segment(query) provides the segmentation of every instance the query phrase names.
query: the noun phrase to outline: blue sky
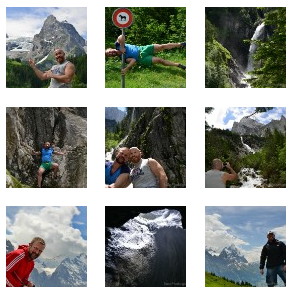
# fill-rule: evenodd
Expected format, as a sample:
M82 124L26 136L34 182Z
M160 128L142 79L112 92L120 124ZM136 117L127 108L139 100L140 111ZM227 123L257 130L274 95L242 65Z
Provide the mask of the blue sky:
M276 238L285 242L286 242L286 207L266 206L267 207L238 206L221 206L219 207L206 207L206 246L212 248L219 253L223 248L232 244L235 244L249 261L258 261L259 259L261 248L267 242L266 234L269 230L273 230L276 234Z
M59 7L61 8L55 7L6 7L6 33L11 37L32 37L36 34L40 32L45 19L51 14L55 16L58 21L66 20L73 25L81 36L86 39L87 37L87 12L86 8L78 7Z
M60 255L71 256L79 254L83 252L86 253L87 241L87 208L78 206L11 206L6 208L6 238L11 241L14 246L21 244L27 244L34 236L39 236L45 239L47 245L45 250L44 257L56 256L56 252Z
M206 120L210 126L214 125L215 128L226 129L231 129L233 125L234 121L238 122L245 116L249 115L253 113L256 107L228 107L218 108L216 107L211 114L205 114ZM269 123L272 119L276 120L280 120L282 115L286 117L286 107L276 107L271 110L267 112L262 113L254 115L250 117L261 123L265 124Z

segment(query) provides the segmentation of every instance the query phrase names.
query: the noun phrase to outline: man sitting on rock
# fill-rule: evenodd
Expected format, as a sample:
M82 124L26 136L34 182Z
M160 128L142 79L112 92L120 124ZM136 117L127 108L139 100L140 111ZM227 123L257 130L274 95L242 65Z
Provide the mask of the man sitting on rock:
M29 59L29 64L34 71L36 75L39 79L44 80L51 79L50 85L49 88L70 88L71 86L71 82L73 78L75 71L75 67L71 62L66 60L64 51L60 49L55 49L54 54L55 58L58 64L53 66L51 69L45 72L40 71L36 66L36 65L34 61L35 60Z
M41 155L41 164L39 168L37 173L38 183L38 187L41 188L43 172L53 170L54 174L54 178L57 178L57 173L59 169L59 165L56 163L52 163L52 156L53 154L60 155L65 155L65 153L61 152L54 151L53 146L52 148L50 142L45 142L42 147L40 151L33 151L32 154L35 155Z
M208 188L226 188L226 182L236 180L238 177L237 173L235 172L228 162L224 165L222 161L221 160L216 158L212 162L212 170L207 171L205 174L205 187ZM222 170L225 166L231 173L232 174L222 171Z
M108 188L124 188L128 186L129 184L129 178L130 168L125 164L128 162L129 154L129 148L125 147L121 147L123 148L119 148L116 152L116 157L114 162L108 162L108 160L105 164L105 187Z
M168 183L168 179L166 174L162 166L156 160L151 158L145 159L142 158L142 154L140 150L136 147L132 147L130 150L130 161L134 164L134 168L131 171L130 175L131 181L133 185L133 188L166 188Z
M117 39L115 45L116 49L110 48L106 49L105 54L108 57L113 57L120 56L125 53L125 60L128 65L120 71L124 76L136 63L147 66L151 66L153 64L161 64L165 66L171 66L180 68L184 70L186 69L186 66L179 63L174 62L153 56L157 53L165 50L169 50L175 48L186 48L186 42L179 43L157 44L148 45L144 46L138 46L125 43L125 35L120 35Z

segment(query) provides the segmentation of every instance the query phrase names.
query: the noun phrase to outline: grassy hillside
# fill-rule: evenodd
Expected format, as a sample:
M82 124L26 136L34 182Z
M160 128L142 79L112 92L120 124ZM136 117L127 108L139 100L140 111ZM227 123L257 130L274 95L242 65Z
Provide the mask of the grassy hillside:
M174 67L167 67L160 65L154 65L150 67L144 67L139 65L135 65L127 74L125 78L126 82L126 88L186 88L186 73L184 70ZM121 87L121 73L120 75L121 61L117 58L109 58L106 62L105 73L106 78L105 83L105 88L117 88ZM179 50L173 50L172 52L156 54L157 56L170 61L186 64L185 52L179 52Z
M212 273L205 272L205 287L252 287L252 285L246 282L245 283L243 282L239 283L237 282L235 283L234 281L226 279L226 278L219 277L215 275Z

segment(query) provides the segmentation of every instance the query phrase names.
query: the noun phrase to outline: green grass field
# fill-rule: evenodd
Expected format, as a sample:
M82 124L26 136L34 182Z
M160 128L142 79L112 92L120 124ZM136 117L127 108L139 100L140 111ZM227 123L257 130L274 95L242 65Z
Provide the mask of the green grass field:
M248 287L246 284L246 286L244 285L236 284L232 282L226 280L222 278L211 274L207 272L205 272L205 287Z
M126 88L186 88L186 72L180 68L174 67L167 67L160 65L154 65L150 67L143 67L139 65L135 65L127 74L125 78L125 82ZM121 76L120 72L121 68L121 63L120 59L116 58L110 58L106 61L105 70L105 88L117 88L121 87ZM157 56L166 59L170 61L181 63L186 65L185 51L184 53L174 51L166 53L162 53L155 56Z

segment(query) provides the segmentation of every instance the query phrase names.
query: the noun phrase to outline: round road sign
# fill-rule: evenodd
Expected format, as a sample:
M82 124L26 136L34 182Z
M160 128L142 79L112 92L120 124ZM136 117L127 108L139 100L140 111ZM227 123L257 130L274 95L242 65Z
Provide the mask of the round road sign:
M115 10L112 16L112 20L115 26L119 27L120 28L126 28L130 26L132 24L133 18L132 12L129 9L125 8L120 8L116 10Z

